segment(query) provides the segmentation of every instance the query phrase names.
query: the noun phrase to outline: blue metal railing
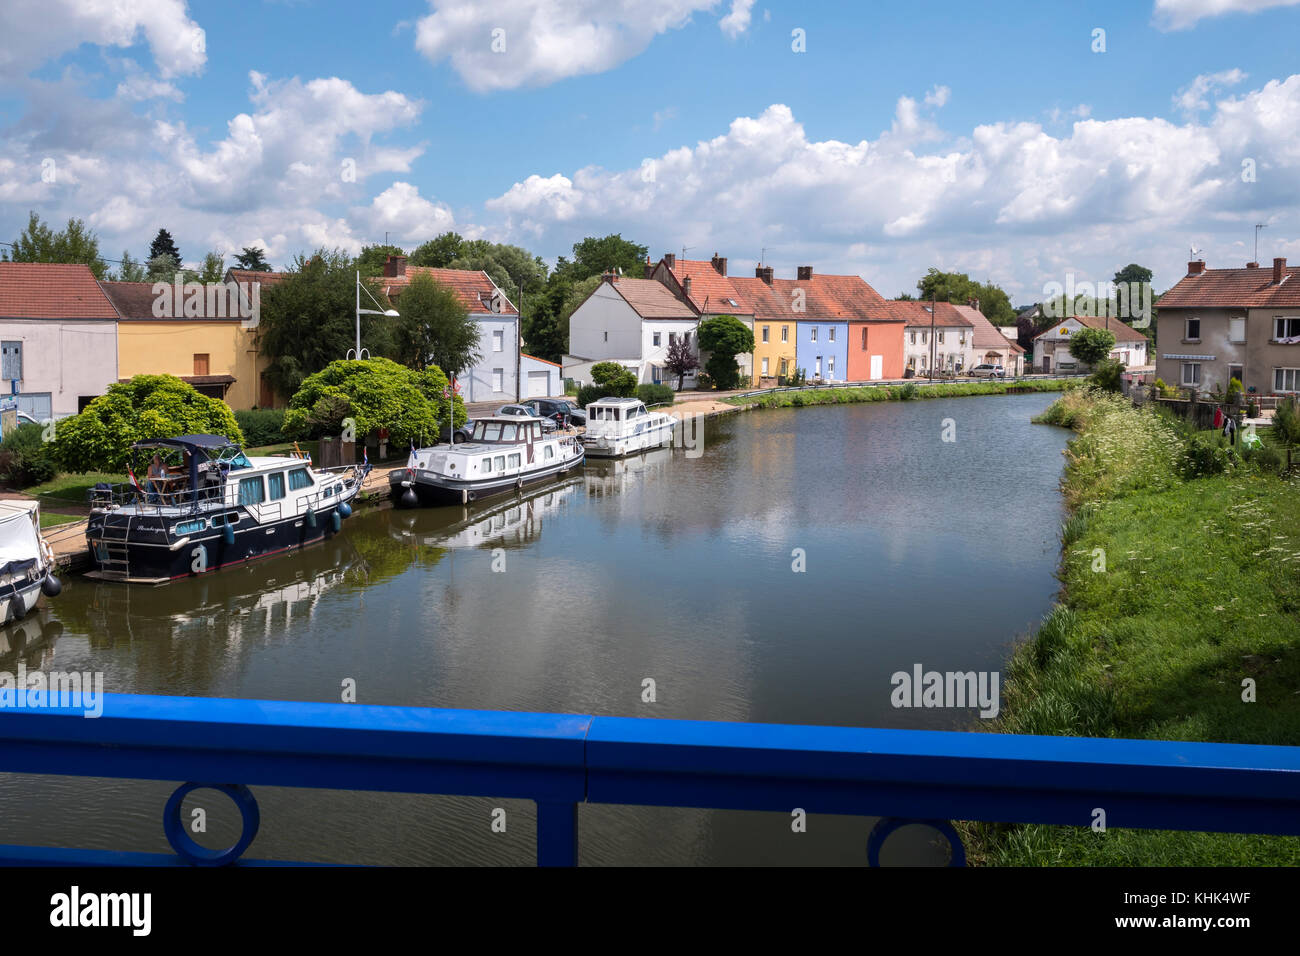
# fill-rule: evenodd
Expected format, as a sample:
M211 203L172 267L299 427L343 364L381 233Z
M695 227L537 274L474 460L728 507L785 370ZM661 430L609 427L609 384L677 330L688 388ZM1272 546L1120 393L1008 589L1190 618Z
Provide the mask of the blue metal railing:
M230 863L255 837L259 815L249 785L525 798L537 803L537 859L541 865L574 865L577 860L577 806L588 803L842 814L883 817L874 847L902 821L929 822L948 833L956 861L962 853L943 821L958 820L1090 825L1095 807L1105 809L1107 826L1249 833L1300 834L1300 748L1290 747L735 723L250 700L104 695L102 716L87 720L81 709L4 706L0 711L0 772L190 781L224 790L237 802L246 823L240 842L223 854L204 850L189 840L179 822L182 786L168 803L163 826L177 856L16 846L0 847L0 862L41 864Z

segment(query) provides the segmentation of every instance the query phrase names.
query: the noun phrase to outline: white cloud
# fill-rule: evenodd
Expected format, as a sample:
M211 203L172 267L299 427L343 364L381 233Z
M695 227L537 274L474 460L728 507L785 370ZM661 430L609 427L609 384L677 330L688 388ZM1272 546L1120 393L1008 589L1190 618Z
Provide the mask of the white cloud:
M1247 78L1247 74L1236 68L1211 74L1202 74L1195 77L1191 84L1178 92L1173 99L1178 109L1187 115L1209 108L1207 94L1225 87L1238 85Z
M733 0L730 12L719 21L720 28L728 37L735 38L747 31L750 25L753 7L755 0Z
M5 0L0 6L0 34L4 39L0 51L0 79L11 80L23 77L44 63L76 49L84 43L123 48L131 46L142 37L149 45L158 71L164 79L198 74L206 62L206 37L200 26L187 15L185 0Z
M714 10L719 0L659 0L651 5L637 0L500 0L492 4L472 4L457 0L429 0L432 12L417 22L416 49L434 64L446 60L472 90L487 91L548 84L570 77L604 72L643 52L657 35L686 26L693 13ZM729 33L748 17L752 0L734 0L731 13L723 18L723 29Z
M1156 0L1152 19L1158 28L1166 31L1188 29L1204 18L1214 17L1230 13L1252 13L1272 8L1299 5L1300 0Z
M948 101L952 92L949 87L944 85L937 85L928 93L924 96L924 103L929 106L938 107L943 107Z
M445 204L433 202L420 196L418 187L405 182L396 182L373 198L370 208L355 211L355 218L367 224L372 235L378 236L385 232L391 233L391 241L398 244L405 242L416 243L453 229L456 222L451 211Z

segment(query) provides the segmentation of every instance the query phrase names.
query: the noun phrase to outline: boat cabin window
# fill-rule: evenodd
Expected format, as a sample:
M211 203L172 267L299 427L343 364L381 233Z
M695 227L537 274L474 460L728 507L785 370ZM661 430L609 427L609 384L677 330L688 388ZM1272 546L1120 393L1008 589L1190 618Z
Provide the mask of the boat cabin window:
M501 436L503 441L513 441L518 440L518 436L519 426L512 423L502 424L502 432Z
M490 473L492 469L492 457L487 457L481 460L481 471L484 473Z
M541 427L540 423L531 423L529 427L529 437L535 440L541 438Z
M505 455L499 455L494 457L494 467L499 471L504 470L505 466Z
M284 498L286 494L285 472L277 472L268 475L267 477L269 496L270 500L276 500Z
M605 421L616 421L620 420L620 409L616 407L597 407L594 411L596 420Z
M478 441L495 442L500 440L502 426L502 422L487 421L475 422L473 439Z
M544 458L549 460L554 458L555 450L553 445L546 445L544 453Z
M519 468L521 463L521 458L520 454L516 453L510 455L508 465L511 468Z
M292 470L288 473L290 490L299 490L305 488L311 487L313 483L311 476L305 468L297 468Z
M263 479L261 475L239 479L239 504L244 505L259 504L266 500Z

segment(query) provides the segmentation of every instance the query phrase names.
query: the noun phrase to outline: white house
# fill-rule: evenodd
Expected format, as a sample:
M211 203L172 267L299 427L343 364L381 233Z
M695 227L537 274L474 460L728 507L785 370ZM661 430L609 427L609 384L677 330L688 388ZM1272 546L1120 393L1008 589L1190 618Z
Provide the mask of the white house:
M1079 364L1069 351L1070 335L1084 328L1107 329L1116 336L1116 344L1109 356L1132 368L1148 365L1147 338L1117 318L1104 318L1085 316L1076 316L1062 319L1034 339L1033 344L1032 365L1035 370L1046 372L1075 370Z
M76 414L89 402L102 394L118 379L117 329L118 314L86 265L4 262L0 266L0 385L5 395L16 398L18 408L40 421Z
M904 341L904 368L912 370L914 374L923 374L932 369L956 372L969 370L975 363L974 326L969 320L960 315L956 307L946 302L933 302L935 310L931 315L932 303L916 300L895 300L887 303L891 315L905 320Z
M665 369L669 345L684 338L698 357L694 344L699 318L694 310L659 281L629 278L606 274L602 282L571 315L569 326L569 353L563 357L564 376L585 384L591 382L590 369L596 363L610 361L623 365L636 374L638 382L677 384L677 379ZM692 387L697 381L693 372L684 379L683 387Z
M459 375L460 393L465 402L499 401L508 403L527 396L518 390L518 373L522 371L522 359L519 354L519 314L517 308L485 272L442 268L407 266L407 257L389 255L385 263L383 276L379 280L381 287L400 311L400 293L416 276L426 275L455 293L479 328L479 361ZM530 371L540 371L540 366L530 366Z

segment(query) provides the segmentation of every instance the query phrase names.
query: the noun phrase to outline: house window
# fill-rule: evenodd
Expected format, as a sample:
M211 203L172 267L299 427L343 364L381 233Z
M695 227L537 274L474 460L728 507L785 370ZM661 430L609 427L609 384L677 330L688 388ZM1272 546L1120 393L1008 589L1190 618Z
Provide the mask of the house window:
M943 344L945 334L943 331L938 331L938 342Z
M783 377L788 374L788 360L784 358L780 359L779 374Z
M652 334L652 343L654 347L659 347L661 343L661 333L657 331Z
M866 350L868 346L868 329L865 325L861 330L861 349Z
M1183 386L1197 386L1200 382L1200 371L1201 367L1199 363L1183 363L1181 367L1182 369L1182 377L1181 381Z
M3 355L2 366L0 370L0 377L6 380L15 381L22 379L22 343L18 341L4 341L0 346Z
M761 332L761 341L765 343L769 342L769 326L763 325Z
M817 342L818 332L818 327L812 326L810 332L810 342Z
M604 331L603 334L603 341L608 342L608 331Z
M788 326L782 326L781 333L781 343L788 343Z
M1228 377L1229 383L1234 378L1239 382L1243 382L1243 366L1239 364L1230 364L1228 367Z
M1294 368L1274 368L1274 391L1292 393L1300 391L1300 369Z
M493 344L493 352L499 352L503 351L504 333L502 330L497 330L492 332Z
M910 334L910 343L915 345L917 341L917 334L914 330Z
M1300 317L1275 318L1275 341L1300 341Z
M761 371L762 375L767 376L769 373L769 357L763 357L761 361Z
M209 354L205 353L195 353L193 356L193 376L206 376L210 374L209 369L210 365L209 360Z
M835 328L831 327L828 331L828 339L831 343L835 341Z
M504 392L504 368L495 368L492 373L493 377L493 392Z
M1187 341L1200 341L1200 319L1187 319L1185 322L1185 334L1184 339Z
M675 344L676 340L676 334L670 331L669 336L669 343L670 347Z
M1231 342L1238 343L1244 343L1246 340L1246 321L1245 317L1234 317L1229 319L1229 338Z

